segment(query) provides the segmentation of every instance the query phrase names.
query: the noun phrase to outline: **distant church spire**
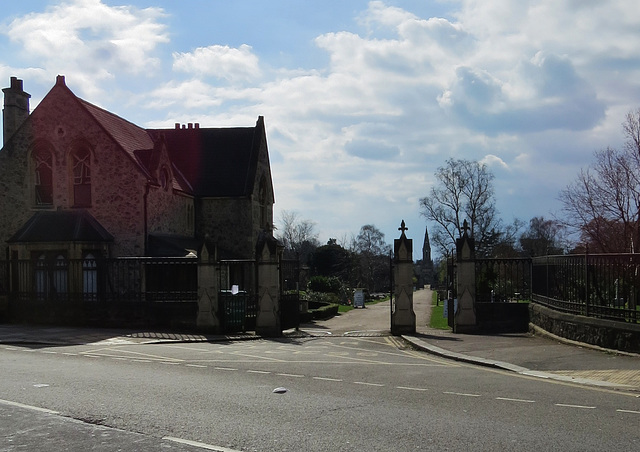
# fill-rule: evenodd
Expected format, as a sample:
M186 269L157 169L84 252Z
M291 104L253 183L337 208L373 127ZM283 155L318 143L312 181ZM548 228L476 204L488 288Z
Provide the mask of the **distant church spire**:
M423 284L434 284L434 278L433 263L431 257L431 248L428 231L428 229L425 225L425 233L422 251L422 256L421 275Z

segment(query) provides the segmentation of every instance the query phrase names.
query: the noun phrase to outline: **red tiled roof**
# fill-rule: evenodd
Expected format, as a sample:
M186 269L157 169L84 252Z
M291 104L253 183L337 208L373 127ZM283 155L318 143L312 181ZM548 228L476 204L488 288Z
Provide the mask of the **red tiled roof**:
M78 99L85 108L105 130L122 148L136 163L148 173L148 167L136 156L136 151L140 151L153 150L154 146L153 141L146 130L116 115L79 98Z

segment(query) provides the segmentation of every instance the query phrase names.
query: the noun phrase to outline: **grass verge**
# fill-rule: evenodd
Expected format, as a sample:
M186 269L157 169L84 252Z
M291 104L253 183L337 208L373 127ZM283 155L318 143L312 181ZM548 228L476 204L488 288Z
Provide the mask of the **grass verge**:
M442 329L449 330L450 328L448 325L448 318L443 317L444 309L444 304L446 300L442 301L438 306L438 294L434 290L432 300L432 308L430 320L430 327L438 329Z

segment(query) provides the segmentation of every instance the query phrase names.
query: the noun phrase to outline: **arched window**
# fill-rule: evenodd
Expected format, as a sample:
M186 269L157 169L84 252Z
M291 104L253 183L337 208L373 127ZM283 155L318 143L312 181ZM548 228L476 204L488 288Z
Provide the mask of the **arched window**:
M164 190L168 190L170 181L170 174L168 169L164 166L160 169L159 176L159 181L160 185Z
M52 163L53 161L51 152L45 149L39 149L33 152L35 199L35 205L44 205L44 206L53 204L53 180Z
M35 265L34 279L36 296L37 300L42 300L46 299L49 291L49 287L47 273L46 257L45 254L41 254L36 258Z
M53 273L54 285L55 291L59 296L67 294L68 289L68 285L67 280L68 276L67 261L63 255L57 255L55 259L55 268Z
M85 148L81 148L81 149L73 153L72 159L73 167L73 184L74 206L79 207L91 206L91 160L89 150Z
M83 269L83 296L86 301L93 301L97 299L98 288L97 286L98 282L97 273L97 264L95 256L90 253L84 257L82 265Z

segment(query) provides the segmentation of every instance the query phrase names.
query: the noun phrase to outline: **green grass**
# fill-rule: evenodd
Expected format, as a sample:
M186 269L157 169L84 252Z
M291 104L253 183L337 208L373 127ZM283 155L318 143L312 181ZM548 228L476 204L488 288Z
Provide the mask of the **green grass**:
M434 328L439 329L449 330L451 328L448 325L448 319L443 316L444 308L444 304L446 300L440 302L438 306L438 297L437 292L433 291L432 308L430 322L430 327Z

